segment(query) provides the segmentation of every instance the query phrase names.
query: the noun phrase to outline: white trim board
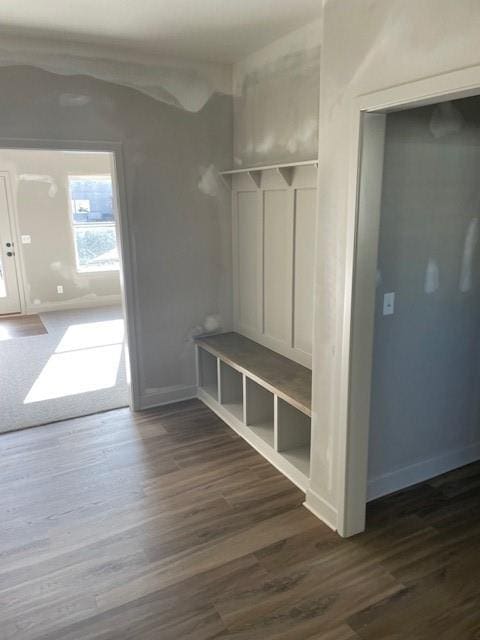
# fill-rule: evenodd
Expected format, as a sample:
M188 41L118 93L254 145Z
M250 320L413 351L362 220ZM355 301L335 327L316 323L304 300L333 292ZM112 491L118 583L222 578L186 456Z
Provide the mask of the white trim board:
M419 461L413 464L371 479L368 482L367 500L370 501L435 477L452 470L476 461L480 459L480 442L476 442L460 449L443 453L427 459Z
M121 305L122 301L122 296L119 294L113 294L111 295L96 298L80 299L76 299L61 301L54 303L47 302L36 305L27 305L25 315L31 315L39 313L74 309L97 308L107 306Z
M309 511L323 522L334 531L337 531L338 512L329 502L325 500L309 487L306 492L306 499L303 504Z
M318 167L318 159L313 159L311 160L277 164L265 165L242 168L220 171L220 175L230 175L253 172L265 171L275 169L291 168L295 167L306 166L313 166Z
M24 262L23 251L18 249L20 245L20 231L18 219L18 214L16 206L16 198L14 198L10 171L0 170L0 177L4 177L7 194L8 205L10 216L12 240L15 246L14 257L17 267L17 284L19 293L20 305L20 314L25 313L26 305L25 289L26 275L26 271Z
M174 403L195 398L197 397L197 389L196 385L189 386L177 385L177 386L158 388L152 388L146 389L139 399L137 410L143 410Z

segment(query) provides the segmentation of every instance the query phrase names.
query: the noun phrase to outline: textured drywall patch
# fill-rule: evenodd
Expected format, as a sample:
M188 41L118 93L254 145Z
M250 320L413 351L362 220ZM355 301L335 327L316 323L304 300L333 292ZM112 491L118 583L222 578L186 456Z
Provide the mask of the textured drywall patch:
M264 155L269 153L274 148L275 144L275 137L270 132L265 138L256 144L256 148L252 142L247 143L247 151L251 151L255 148L258 153Z
M220 315L216 314L217 315L210 315L205 318L203 325L206 332L211 333L221 330L221 319Z
M21 174L17 177L19 182L23 181L30 182L40 182L44 183L49 184L48 194L50 198L54 198L58 192L58 188L56 183L54 179L48 175L32 174Z
M434 109L430 121L429 129L432 134L436 139L461 131L465 123L462 115L458 109L454 106L452 102L445 102L443 103L439 103Z
M234 66L234 161L236 166L246 166L313 159L317 156L318 138L318 113L320 78L321 22L317 21L284 37L246 58Z
M216 166L212 164L205 168L200 168L200 178L198 182L198 187L200 191L206 195L213 197L217 197L223 187L223 183Z
M201 335L210 334L221 332L222 328L222 319L220 314L211 314L206 316L202 323L197 325L191 329L187 338L187 343L191 343L197 337Z
M231 93L231 77L230 68L226 65L168 60L142 56L118 49L87 46L77 43L56 42L27 38L13 38L2 36L0 46L0 66L15 66L24 65L36 67L59 75L84 75L135 89L159 101L193 112L199 112L214 93ZM89 97L64 94L60 98L60 106L83 106L88 103Z
M471 220L465 235L464 248L462 258L461 270L459 282L459 288L461 292L465 293L471 290L472 286L472 267L476 248L478 243L479 235L479 218L476 217Z
M312 146L312 141L316 140L318 133L318 121L314 118L310 118L300 125L286 143L286 148L290 153L294 154L298 151L302 151Z
M236 130L235 135L235 155L246 165L284 160L311 159L317 156L320 47L305 51L288 53L277 60L259 68L245 73L241 87L240 95L235 97Z
M91 97L85 95L68 93L64 93L59 96L59 105L63 107L83 107L91 102Z
M437 262L433 258L429 258L426 269L425 273L425 277L424 288L426 294L431 294L438 290L440 285L440 281L439 268Z

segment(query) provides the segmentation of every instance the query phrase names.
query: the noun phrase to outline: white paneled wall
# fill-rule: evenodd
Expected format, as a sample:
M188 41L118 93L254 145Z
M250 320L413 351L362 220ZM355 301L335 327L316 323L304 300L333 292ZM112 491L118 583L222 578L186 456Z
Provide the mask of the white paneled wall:
M260 321L261 287L261 282L258 276L261 266L261 220L259 215L258 198L256 192L240 192L236 194L237 208L242 214L237 218L235 246L237 251L236 269L237 273L236 281L241 282L242 286L237 288L236 292L238 299L237 309L238 313L237 317L238 323L248 331L256 331Z
M233 217L234 292L235 308L234 312L235 330L268 347L306 366L311 367L313 300L313 288L316 185L316 169L313 165L290 168L284 175L274 169L261 171L252 176L247 173L237 174L232 177Z

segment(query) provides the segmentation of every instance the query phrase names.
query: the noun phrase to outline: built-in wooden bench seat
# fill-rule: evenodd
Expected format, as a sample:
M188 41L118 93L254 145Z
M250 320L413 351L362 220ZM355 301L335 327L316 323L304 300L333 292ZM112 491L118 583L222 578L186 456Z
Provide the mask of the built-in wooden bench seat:
M237 333L231 332L222 334L203 336L196 339L198 368L198 396L236 431L300 487L305 490L309 480L311 416L311 370Z
M307 415L311 417L311 370L235 332L197 338L197 344L234 368L260 384Z

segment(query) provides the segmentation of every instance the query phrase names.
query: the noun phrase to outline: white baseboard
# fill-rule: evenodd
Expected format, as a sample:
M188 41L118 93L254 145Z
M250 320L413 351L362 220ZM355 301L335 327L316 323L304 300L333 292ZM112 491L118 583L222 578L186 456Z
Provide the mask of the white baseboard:
M190 386L178 385L170 387L146 389L140 396L138 404L135 408L137 410L142 410L190 399L197 397L197 386Z
M304 505L311 512L333 530L337 532L338 515L337 510L329 503L310 488L308 488L306 492L306 497Z
M368 480L367 499L369 501L405 488L480 459L480 441L465 447L439 455L393 471L383 475Z
M31 315L46 312L88 308L94 308L118 305L122 303L122 298L121 294L113 294L105 296L79 298L71 300L61 301L53 303L43 303L36 305L27 305L25 315Z

